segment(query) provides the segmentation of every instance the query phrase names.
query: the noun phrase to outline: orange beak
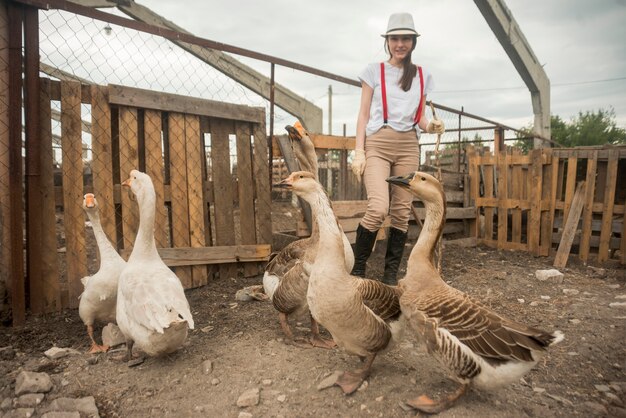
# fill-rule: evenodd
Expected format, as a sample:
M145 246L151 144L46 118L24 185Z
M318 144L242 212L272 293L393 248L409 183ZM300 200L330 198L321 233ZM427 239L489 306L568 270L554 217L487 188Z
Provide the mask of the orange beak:
M129 178L120 184L123 186L130 187L131 185L131 178Z
M95 206L95 198L94 194L90 193L88 193L84 195L85 205L87 208L91 208Z

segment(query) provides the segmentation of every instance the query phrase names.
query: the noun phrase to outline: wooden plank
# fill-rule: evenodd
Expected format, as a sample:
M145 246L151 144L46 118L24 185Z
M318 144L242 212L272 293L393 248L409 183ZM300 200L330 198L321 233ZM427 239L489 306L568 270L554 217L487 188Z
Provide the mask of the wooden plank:
M615 237L611 237L609 243L609 250L616 250L620 248L620 238ZM590 248L598 248L600 244L600 236L596 235L592 235L590 238ZM561 242L562 234L554 232L552 236L552 242L557 244ZM581 237L579 233L576 233L573 241L572 246L580 245L580 241ZM622 225L620 221L620 226Z
M158 253L167 266L179 268L183 266L197 266L236 263L242 262L247 263L267 261L271 253L271 244L254 244L252 245L218 246L210 247L190 247L168 248L158 248ZM130 255L131 250L122 250L121 255L126 258Z
M61 85L62 98L61 103L62 123L61 127L62 145L62 160L64 207L64 224L66 244L66 275L68 291L68 302L70 308L76 308L79 302L78 298L84 289L80 279L87 275L86 260L85 233L84 225L85 217L82 207L83 197L83 162L82 157L81 116L80 83L62 80Z
M617 180L618 160L619 156L618 152L615 151L609 154L609 158L607 164L606 180L604 189L604 209L602 219L602 225L600 237L600 244L598 252L598 262L603 262L609 259L609 244L611 236L611 229L613 217L613 210L614 206Z
M190 247L206 247L205 234L205 217L203 191L202 160L204 157L200 135L200 125L198 116L190 115L185 115L185 133L186 153L187 181L189 205L189 225ZM198 287L207 284L208 279L206 266L194 266L191 271L192 275L192 287Z
M616 235L620 233L622 229L622 223L621 219L613 217L611 224L611 232ZM591 224L591 228L593 232L600 232L602 227L602 219L593 219ZM560 217L555 219L554 224L555 228L559 228L563 227L563 221Z
M185 125L184 114L169 112L168 125L169 151L170 167L170 180L172 199L171 205L172 215L172 247L190 247L189 222L189 208L188 197L185 140ZM179 267L174 270L181 281L184 288L190 288L193 283L191 269L190 267Z
M233 214L233 208L234 206L230 157L229 134L234 132L233 122L220 119L211 119L211 148L212 176L214 184L215 218L216 246L226 246L235 244L235 232ZM220 279L224 280L232 277L236 277L237 272L236 265L229 264L220 265Z
M528 232L528 243L529 251L536 255L540 255L540 233L541 211L541 202L542 164L541 160L542 156L542 149L535 149L531 151L532 165L530 175L530 201L531 203Z
M522 177L522 167L519 163L512 166L511 185L511 198L519 200L522 198L522 189L521 185ZM522 209L511 209L512 218L511 221L512 242L519 243L521 242L522 212ZM512 158L521 154L521 149L515 148L511 157Z
M9 87L8 83L9 77L9 26L6 2L3 2L0 12L0 96L3 100L0 100L0 286L6 286L12 281L11 266L11 241L10 202L10 188L9 129ZM5 309L5 300L0 302L0 308ZM22 54L18 49L16 55Z
M124 181L130 176L130 172L134 169L139 169L138 142L138 119L137 108L121 107L119 110L119 151L120 181ZM121 194L122 200L122 226L123 248L132 248L134 243L139 224L139 212L137 204L132 193L127 190L123 190Z
M469 201L466 206L475 205L474 221L470 221L469 230L469 237L478 238L480 233L479 229L480 221L480 211L476 200L479 196L479 186L480 180L477 162L478 160L477 155L473 146L467 147L467 151L469 166L468 170L469 174L470 191L469 196Z
M577 161L579 160L575 157L569 157L568 160L567 178L566 182L565 191L565 204L563 209L564 213L564 219L568 219L568 215L572 202L576 185Z
M573 242L583 207L583 200L586 193L586 182L583 181L579 183L576 189L571 208L563 230L563 234L560 242L558 248L553 265L558 268L563 268L566 266L571 247Z
M103 229L106 234L113 243L117 242L114 194L113 159L111 120L111 112L106 95L107 91L105 87L94 85L91 87L92 143L93 158L92 162L93 190L98 202L98 208Z
M556 185L558 166L558 159L555 159L553 164L547 165L543 165L542 182L542 189L541 193L542 197L541 210L540 235L540 254L543 256L548 256L550 252L554 210L556 197ZM551 154L551 149L543 149L543 154ZM544 210L545 206L549 209Z
M171 201L168 195L166 200L164 171L165 166L164 157L164 152L162 140L162 116L161 112L147 109L144 113L144 135L145 157L145 169L147 174L151 177L155 190L156 198L155 207L156 205L154 237L158 248L170 247L169 224L167 209L165 205L165 201Z
M503 248L503 244L507 242L508 222L508 209L504 206L504 202L508 197L508 182L509 156L506 152L506 150L502 150L499 154L498 165L497 163L498 177L497 189L499 203L498 208L498 220L497 235L499 248ZM497 132L501 135L501 130L498 128Z
M595 213L603 213L604 203L595 202L592 206L592 211ZM625 205L614 204L613 213L616 214L624 214L625 212ZM558 209L562 209L564 205L564 202L556 202L556 208Z
M265 120L265 112L264 108L239 105L185 96L111 84L108 84L109 100L112 104L188 114L199 115L217 118L254 122L259 123Z
M255 124L253 130L254 141L253 168L255 182L256 202L256 206L257 244L272 243L271 206L271 190L269 176L268 151L267 140L265 130L265 122L259 124Z
M254 244L257 242L256 235L256 224L254 206L254 183L252 161L252 145L251 128L249 123L241 122L236 122L235 126L237 147L237 173L239 202L240 220L241 244ZM258 274L258 267L251 264L244 264L243 269L245 278Z
M596 177L597 157L597 153L593 153L591 157L587 161L586 186L586 193L584 199L583 219L581 240L579 253L580 259L584 262L588 261L590 249L591 225L593 211L592 207L594 198Z
M61 309L59 274L59 265L57 249L56 222L53 165L52 132L50 115L51 107L50 98L49 79L43 78L40 81L40 136L41 146L40 199L43 216L41 220L42 226L42 241L41 272L42 276L41 289L43 307L42 312L57 311Z
M494 197L494 165L485 165L484 168L484 196L488 198ZM484 210L484 232L484 238L491 240L493 239L493 229L494 209L487 206Z
M355 148L355 137L348 137L329 135L308 133L316 149L329 149L352 150Z
M210 137L210 120L206 117L200 117L200 134L201 148L203 153L201 166L204 191L203 216L205 220L205 242L208 247L214 245L212 226L214 220L211 216L211 206L213 203L213 182L209 180L210 162L206 159L210 156L210 152L207 147L207 141ZM213 265L206 265L207 273L207 282L214 278L219 269L219 266Z
M626 264L626 213L622 218L622 223L621 240L619 248L620 250L620 262L622 265Z

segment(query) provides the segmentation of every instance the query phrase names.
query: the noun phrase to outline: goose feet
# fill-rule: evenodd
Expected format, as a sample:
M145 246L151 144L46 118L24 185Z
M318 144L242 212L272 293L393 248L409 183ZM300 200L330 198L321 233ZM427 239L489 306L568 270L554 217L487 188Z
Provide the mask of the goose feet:
M361 385L369 375L371 370L371 367L376 355L375 354L366 357L365 364L364 368L353 372L345 371L340 375L334 385L340 386L344 394L347 395L354 393Z
M319 326L316 320L311 316L310 320L311 322L311 336L309 341L312 346L320 348L328 349L332 349L336 347L336 343L332 339L330 340L323 339L320 334Z
M94 338L94 332L93 325L87 325L87 331L88 335L91 340L92 344L89 351L87 352L90 354L94 354L104 352L106 352L111 348L107 345L101 345L97 344Z
M435 401L426 395L421 395L414 399L407 401L406 404L419 411L429 414L437 414L449 408L463 395L467 392L469 385L466 384L461 386L458 390L438 401Z

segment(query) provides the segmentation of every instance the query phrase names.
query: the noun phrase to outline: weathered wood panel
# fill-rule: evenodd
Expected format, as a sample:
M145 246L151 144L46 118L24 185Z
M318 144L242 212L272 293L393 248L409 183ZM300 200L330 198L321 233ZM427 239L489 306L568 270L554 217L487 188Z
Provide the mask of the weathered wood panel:
M157 247L170 247L169 230L169 223L167 211L165 204L166 199L165 195L164 162L162 138L162 117L161 112L149 110L144 111L144 133L145 155L145 165L146 172L151 178L154 185L156 197L155 227L154 234Z
M211 119L211 148L212 176L214 184L215 219L216 246L235 245L235 232L233 214L233 196L232 177L230 159L229 134L234 133L234 127L232 122L216 119ZM220 266L220 279L227 279L236 275L236 264L225 264Z
M170 177L172 201L171 203L172 213L172 247L190 247L189 224L189 207L187 181L185 131L185 122L184 115L177 113L169 113L168 127L170 170ZM184 287L188 288L192 287L193 283L192 275L190 267L179 267L174 270Z
M256 244L252 245L218 246L212 247L191 247L169 248L158 248L158 252L165 264L171 267L190 266L197 266L223 264L233 264L239 262L253 263L258 262L267 261L271 253L271 244ZM123 250L121 255L126 256L130 255L130 250Z
M8 67L9 59L9 25L7 9L4 1L0 9L0 282L1 292L10 281L11 261L11 243L10 238L11 234L10 209L10 189L9 185L10 173L9 144L9 71Z
M81 112L80 83L62 80L61 85L62 98L61 103L62 168L63 174L64 213L64 224L66 243L66 264L69 307L74 308L78 306L78 298L83 289L81 278L87 274L86 259L84 221L85 217L82 207L83 195L83 171L81 125Z
M106 95L106 88L94 84L91 88L91 104L92 126L91 124L93 158L92 162L93 192L97 199L101 222L104 232L113 243L117 243L114 195L113 160L113 155L111 121L111 110Z
M256 225L254 205L254 182L252 166L251 131L249 123L241 122L236 122L235 127L236 131L237 151L237 170L239 205L241 240L241 244L254 244L257 242L256 235ZM247 262L243 267L245 276L248 277L258 274L258 266Z
M592 157L587 160L586 187L586 192L584 200L583 221L579 257L585 262L587 261L590 253L591 224L593 213L593 205L596 180L597 158L597 153L592 153Z
M253 168L256 190L255 190L257 221L257 243L267 243L272 242L271 207L271 194L268 159L268 148L265 127L265 123L256 124L253 132L254 140L254 153Z
M186 147L187 189L189 204L189 225L190 247L203 247L206 245L205 236L205 212L203 206L204 198L203 193L202 162L204 151L203 153L200 135L200 124L198 116L190 115L185 115L185 141ZM207 269L203 266L194 266L192 269L192 286L197 287L207 284Z
M60 274L57 247L55 201L54 186L52 136L51 118L50 87L49 79L43 78L40 81L40 142L41 146L40 199L42 207L42 253L40 262L42 275L41 288L39 289L43 312L50 312L61 309L60 286L59 278Z
M130 176L130 172L134 169L139 169L138 113L136 108L122 107L119 110L119 153L120 181L124 181ZM123 241L123 248L132 248L134 243L139 224L139 212L137 204L129 189L123 189L121 194L122 202L122 219Z
M598 262L603 262L609 259L609 244L611 236L611 227L613 216L613 211L615 200L617 177L618 162L619 156L618 152L614 151L609 156L607 166L607 174L604 189L604 209L602 217L602 226L600 238L600 243L598 251Z
M508 198L508 174L510 161L510 157L504 149L498 154L497 167L499 176L497 185L498 189L498 199L501 203L498 208L498 220L497 235L499 244L507 242L508 222L508 210L503 204Z

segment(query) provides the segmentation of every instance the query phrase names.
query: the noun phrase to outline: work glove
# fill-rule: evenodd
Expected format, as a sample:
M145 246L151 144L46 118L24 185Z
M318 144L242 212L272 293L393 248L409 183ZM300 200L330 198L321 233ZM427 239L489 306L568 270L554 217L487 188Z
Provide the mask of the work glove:
M436 119L432 119L434 120L429 121L428 126L427 124L426 132L430 134L443 134L445 131L445 127L443 121Z
M360 179L364 171L366 163L365 156L365 151L362 149L356 149L355 152L356 152L354 160L352 162L352 170L355 175Z

